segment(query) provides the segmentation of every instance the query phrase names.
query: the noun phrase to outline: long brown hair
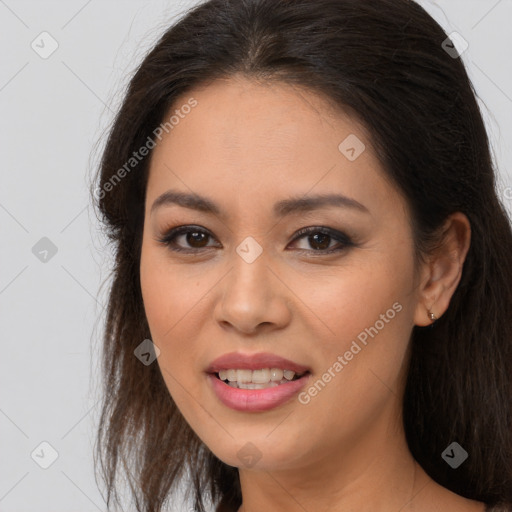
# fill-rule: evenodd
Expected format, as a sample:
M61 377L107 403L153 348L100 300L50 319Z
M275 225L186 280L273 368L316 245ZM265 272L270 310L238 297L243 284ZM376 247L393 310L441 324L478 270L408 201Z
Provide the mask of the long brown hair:
M367 128L385 172L410 203L417 262L434 248L438 231L449 214L461 210L471 221L472 239L458 287L445 314L431 328L414 326L411 339L411 356L403 404L403 418L408 445L415 459L435 481L460 495L491 504L512 502L512 235L510 221L498 196L488 139L475 94L462 61L445 51L447 34L418 4L407 0L209 0L192 9L163 35L135 72L107 140L93 195L116 255L103 342L104 399L96 447L97 463L107 490L107 503L119 502L117 479L124 473L138 511L159 512L183 480L193 494L195 511L204 511L207 498L224 510L235 510L242 503L238 469L224 464L203 444L183 418L169 394L157 364L143 365L133 354L140 342L151 337L142 302L139 270L145 195L150 155L127 168L126 163L152 136L178 97L214 79L239 73L256 80L274 80L304 86L354 113ZM469 453L469 458L455 471L441 458L442 451L455 440Z

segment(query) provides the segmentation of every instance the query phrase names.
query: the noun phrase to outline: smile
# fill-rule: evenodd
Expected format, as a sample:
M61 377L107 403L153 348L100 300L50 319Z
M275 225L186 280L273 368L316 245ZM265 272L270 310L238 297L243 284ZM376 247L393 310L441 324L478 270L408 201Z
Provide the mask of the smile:
M300 376L291 371L288 375L291 379L281 377L279 381L270 379L265 382L257 382L248 379L248 374L237 375L240 370L226 370L222 372L208 374L210 384L218 399L226 406L232 409L245 412L260 412L270 410L287 402L294 396L299 393L302 388L306 386L311 374L306 372ZM267 370L270 375L273 370L278 370L274 374L274 378L279 377L281 372L284 377L284 371L279 369L263 369L254 371L248 370L242 370L242 372L256 373L256 380L258 380L258 372L262 372L262 380ZM224 377L227 377L227 372L234 372L229 376L237 378L233 380L221 379L220 374ZM242 382L237 380L241 378Z

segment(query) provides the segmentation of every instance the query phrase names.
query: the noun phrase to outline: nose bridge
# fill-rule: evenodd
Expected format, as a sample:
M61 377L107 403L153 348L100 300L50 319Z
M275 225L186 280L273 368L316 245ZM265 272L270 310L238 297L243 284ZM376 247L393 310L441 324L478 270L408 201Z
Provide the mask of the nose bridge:
M226 292L237 296L238 300L242 302L251 302L253 309L259 302L268 300L272 293L271 289L274 284L270 282L269 275L271 273L268 268L271 263L269 260L268 255L260 244L252 237L247 237L236 247L232 257L232 269Z
M223 283L223 289L216 308L217 321L230 324L240 330L251 333L259 324L268 323L283 326L289 319L290 313L288 309L286 298L283 294L286 290L275 277L276 270L272 271L272 264L267 253L259 243L252 237L246 237L236 248L232 255L231 270Z

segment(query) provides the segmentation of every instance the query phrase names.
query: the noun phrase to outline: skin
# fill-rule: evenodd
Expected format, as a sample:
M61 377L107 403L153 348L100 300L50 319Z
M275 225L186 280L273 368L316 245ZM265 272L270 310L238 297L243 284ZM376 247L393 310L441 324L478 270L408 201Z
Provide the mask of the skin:
M420 267L415 267L408 205L396 187L386 178L365 130L355 119L312 92L281 83L261 84L236 75L198 88L179 99L173 108L178 108L193 96L199 104L158 142L152 156L148 181L140 271L144 305L154 344L161 350L157 360L170 393L189 425L218 458L240 470L244 512L275 511L484 511L484 504L463 498L434 483L414 460L407 447L401 421L401 402L411 332L414 325L429 326L428 308L439 318L446 310L459 281L470 241L470 224L461 212L447 220L445 244ZM403 307L322 390L305 405L295 398L270 411L243 413L224 406L211 389L205 370L212 360L227 352L272 352L310 367L313 383L327 371L364 329L374 325L397 302ZM336 192L355 199L369 211L330 206L277 219L271 209L278 200ZM151 210L154 200L169 189L200 194L215 202L223 212L217 215L170 204ZM322 240L293 236L300 228L326 226L346 234L357 244L330 255L321 254ZM198 226L212 235L201 240L179 235L174 242L182 248L198 248L196 253L178 253L158 241L170 228L182 225ZM353 162L346 158L337 147L351 133L365 143L366 150ZM264 252L249 264L234 250L249 235L257 241ZM261 457L252 467L236 455L248 442ZM326 238L328 247L340 247L338 240Z

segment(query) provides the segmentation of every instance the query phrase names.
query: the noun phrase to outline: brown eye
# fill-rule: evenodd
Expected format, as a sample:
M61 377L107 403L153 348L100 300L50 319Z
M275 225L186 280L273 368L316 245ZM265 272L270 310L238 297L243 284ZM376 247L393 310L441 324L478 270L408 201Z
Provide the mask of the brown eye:
M172 250L178 252L188 252L192 253L204 249L209 249L215 246L209 245L208 244L213 237L206 231L194 226L180 226L170 230L170 231L161 238L157 240Z
M186 241L191 247L196 248L202 248L207 244L209 235L203 232L197 231L189 231L185 236Z
M303 239L306 240L308 247L297 247L297 249L303 252L326 254L340 252L350 247L355 246L355 243L345 234L327 227L309 227L299 230L292 243L297 243ZM338 242L333 244L332 242Z
M316 233L308 236L308 240L311 246L315 249L324 250L328 248L330 244L331 238L329 235L322 233Z

